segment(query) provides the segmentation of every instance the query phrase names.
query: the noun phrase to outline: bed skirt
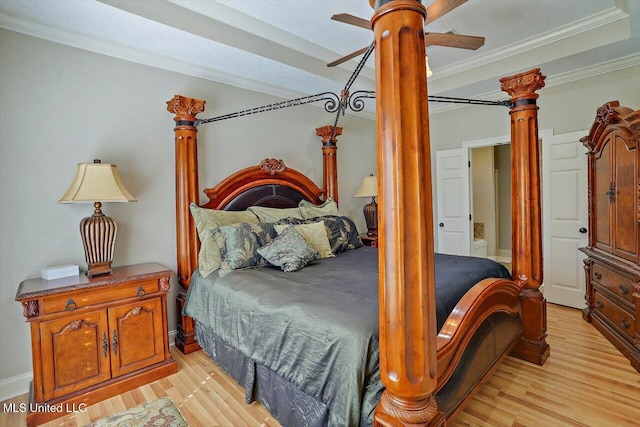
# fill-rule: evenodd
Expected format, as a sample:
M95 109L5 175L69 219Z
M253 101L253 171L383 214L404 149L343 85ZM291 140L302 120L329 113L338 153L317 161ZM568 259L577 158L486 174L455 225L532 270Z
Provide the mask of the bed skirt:
M269 369L255 362L217 336L212 329L196 321L196 339L207 354L245 390L245 400L247 404L258 400L284 426L319 427L328 425L329 409L324 403L303 392L293 384ZM446 416L452 414L478 384L487 372L497 363L508 347L512 345L521 332L521 321L519 316L511 316L504 313L495 313L485 320L474 336L452 377L436 395L439 406ZM370 425L371 417L360 421L361 427Z
M205 352L215 361L218 366L226 372L241 386L245 388L245 400L247 404L257 401L264 405L269 412L284 426L318 427L327 426L329 418L329 409L325 404L306 394L293 384L272 371L248 358L243 354L215 335L212 329L196 321L196 339Z

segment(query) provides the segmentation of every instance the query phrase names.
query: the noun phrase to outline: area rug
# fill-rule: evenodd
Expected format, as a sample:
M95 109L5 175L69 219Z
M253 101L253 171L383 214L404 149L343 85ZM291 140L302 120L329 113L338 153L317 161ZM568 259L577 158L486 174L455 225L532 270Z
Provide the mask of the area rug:
M154 427L158 426L167 427L190 427L184 419L178 409L170 398L165 397L154 401L149 402L127 410L121 413L101 419L84 427Z

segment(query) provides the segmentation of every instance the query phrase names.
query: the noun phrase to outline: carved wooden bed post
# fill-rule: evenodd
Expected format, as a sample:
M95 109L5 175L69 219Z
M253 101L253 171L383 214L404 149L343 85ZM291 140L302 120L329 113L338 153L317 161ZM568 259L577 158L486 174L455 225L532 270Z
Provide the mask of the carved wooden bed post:
M375 37L378 166L379 176L378 189L380 208L379 224L381 241L379 246L380 376L386 389L374 414L374 424L380 426L443 425L444 419L438 408L434 395L437 379L434 241L430 150L423 24L426 14L425 8L417 0L394 0L383 3L371 19Z
M337 163L337 136L342 135L342 127L335 127L335 131L334 133L334 126L328 125L322 127L316 128L316 134L322 137L322 141L323 145L322 149L323 155L323 188L325 191L325 200L331 198L338 204L338 186Z
M204 110L205 101L176 95L167 102L167 110L175 115L174 120L176 124L175 133L176 212L177 258L178 280L183 289L179 293L176 306L178 323L177 328L176 345L184 354L200 349L195 339L195 326L193 320L181 315L191 274L197 266L198 242L197 232L188 207L191 202L199 203L198 169L197 152L197 130L195 126L196 115Z
M539 96L534 92L544 86L544 77L537 68L524 73L500 79L501 89L510 95L513 106L510 111L511 121L512 200L512 248L513 278L525 287L521 295L522 303L523 331L520 340L511 355L542 366L551 352L546 340L546 301L539 290L543 280L543 266L542 243L539 147L536 100Z

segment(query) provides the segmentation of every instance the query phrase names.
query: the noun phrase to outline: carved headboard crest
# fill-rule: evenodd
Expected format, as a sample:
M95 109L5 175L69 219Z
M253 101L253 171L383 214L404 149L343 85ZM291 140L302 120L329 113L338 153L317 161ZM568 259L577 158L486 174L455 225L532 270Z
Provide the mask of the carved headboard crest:
M287 170L287 168L284 163L282 159L272 159L266 158L261 161L259 165L260 169L268 173L272 176L278 173L281 173Z

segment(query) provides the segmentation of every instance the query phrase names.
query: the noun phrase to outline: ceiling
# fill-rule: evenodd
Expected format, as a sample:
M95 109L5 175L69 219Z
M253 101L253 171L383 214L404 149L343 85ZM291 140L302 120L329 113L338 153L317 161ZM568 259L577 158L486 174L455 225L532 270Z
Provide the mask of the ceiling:
M333 13L349 13L369 20L374 12L366 0L0 0L0 27L99 53L290 99L327 91L339 93L358 64L359 57L330 69L327 63L373 42L372 31L331 20ZM505 99L505 94L499 91L498 78L540 66L550 86L640 64L640 0L470 0L427 26L427 31L485 36L485 45L476 51L432 46L428 47L429 63L434 72L428 83L430 95L466 97L488 99ZM375 89L373 54L352 86L352 91ZM440 104L431 106L431 111L448 108ZM373 101L368 101L368 115L374 110ZM427 7L432 0L423 0Z

